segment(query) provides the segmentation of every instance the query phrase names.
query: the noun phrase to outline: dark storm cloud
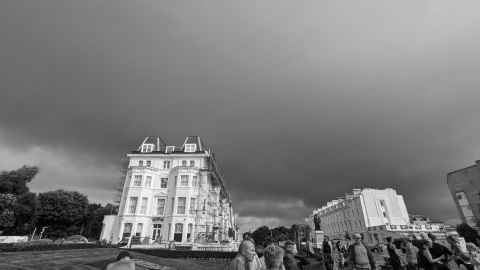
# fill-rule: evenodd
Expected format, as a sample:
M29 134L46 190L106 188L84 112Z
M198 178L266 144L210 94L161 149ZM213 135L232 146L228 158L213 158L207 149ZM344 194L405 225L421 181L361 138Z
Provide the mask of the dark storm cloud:
M445 185L445 172L468 165L478 158L479 114L479 25L478 4L472 0L456 4L446 1L404 1L395 4L377 0L359 3L266 1L238 1L231 3L220 1L47 1L6 1L0 5L0 75L0 117L1 145L7 149L2 160L16 153L17 163L0 163L5 168L21 163L21 159L46 162L47 173L38 180L42 187L67 186L84 190L96 198L106 198L93 190L110 190L117 180L119 161L124 153L136 147L143 136L157 133L171 143L181 144L183 136L194 134L202 136L216 151L239 214L249 220L259 217L269 218L273 222L300 220L300 216L355 187L393 187L406 196L408 211L440 218L451 218L457 215ZM36 147L50 154L48 162L31 150ZM274 207L275 202L294 201L292 208ZM63 169L66 160L74 166L55 176L54 171ZM257 201L257 206L243 203L249 200ZM84 177L86 165L93 172Z

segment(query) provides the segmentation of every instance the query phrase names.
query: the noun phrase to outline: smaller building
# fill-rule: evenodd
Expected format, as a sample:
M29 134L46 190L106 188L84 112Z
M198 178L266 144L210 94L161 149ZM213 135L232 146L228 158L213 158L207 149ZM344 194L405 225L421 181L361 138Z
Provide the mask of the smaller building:
M387 236L398 237L425 232L441 232L441 227L436 224L412 224L402 195L397 194L395 190L390 188L384 189L376 189L366 188L364 189L353 189L353 192L335 200L330 201L324 206L313 211L311 218L316 231L315 235L321 236L325 235L332 239L345 239L346 236L356 233L362 234L365 243L373 245L384 241Z
M460 216L463 222L468 224L473 227L476 227L480 221L480 160L477 160L474 165L461 169L453 171L447 174L447 183Z

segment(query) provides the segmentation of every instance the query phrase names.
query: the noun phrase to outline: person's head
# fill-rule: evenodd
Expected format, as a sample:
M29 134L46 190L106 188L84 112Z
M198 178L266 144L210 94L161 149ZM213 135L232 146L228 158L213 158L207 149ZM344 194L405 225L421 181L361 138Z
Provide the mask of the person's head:
M429 239L433 242L435 242L437 238L436 237L434 234L430 233L427 234L427 235Z
M419 240L418 244L420 249L425 250L429 248L430 246L429 241L427 240Z
M275 245L271 245L267 247L266 247L264 252L265 264L267 269L280 269L281 265L282 265L283 261L284 252L283 249Z
M468 251L468 252L473 253L479 253L480 251L480 250L474 243L468 242L466 243L466 247Z
M285 244L285 251L288 253L290 253L294 255L298 253L296 246L296 244L295 243L291 241L287 241Z
M267 237L264 242L263 245L264 247L265 245L265 247L273 244L274 242L274 241L271 237Z
M329 241L329 237L328 236L324 236L324 241Z
M254 240L251 233L250 232L246 232L242 235L242 239L245 240L249 240L254 243Z
M132 258L129 252L125 251L121 251L118 255L117 257L117 261L131 260L130 259Z
M393 238L389 236L385 238L388 244L389 242L389 244L393 243Z
M339 241L338 240L335 244L336 248L339 249L341 248L341 242Z
M239 253L242 255L249 261L253 260L255 253L255 248L254 243L248 240L243 240L240 245L239 248Z
M354 233L352 237L355 243L361 243L362 239L361 235L358 233Z

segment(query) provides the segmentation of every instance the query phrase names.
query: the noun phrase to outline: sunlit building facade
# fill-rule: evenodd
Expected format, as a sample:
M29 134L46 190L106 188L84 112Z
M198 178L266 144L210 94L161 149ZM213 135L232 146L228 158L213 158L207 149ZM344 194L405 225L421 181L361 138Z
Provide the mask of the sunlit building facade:
M463 222L468 224L473 227L477 227L480 221L480 159L474 165L461 169L453 171L447 174L447 182L448 186L458 210L460 216Z
M366 188L364 189L355 189L350 193L345 196L329 202L321 208L314 210L311 216L312 221L316 230L333 239L344 239L346 235L350 235L354 233L359 233L363 236L365 243L369 243L373 244L384 241L385 237L412 234L426 232L436 232L440 230L440 226L427 224L421 225L410 224L409 216L403 196L398 194L395 190L390 188L384 189L376 189Z
M193 243L207 243L233 240L236 235L236 229L233 208L221 174L217 166L213 152L205 146L199 136L188 136L181 146L168 145L161 137L146 137L135 151L128 154L128 167L125 178L118 215L105 217L101 236L102 240L113 243L136 236L144 244L171 242L186 244Z

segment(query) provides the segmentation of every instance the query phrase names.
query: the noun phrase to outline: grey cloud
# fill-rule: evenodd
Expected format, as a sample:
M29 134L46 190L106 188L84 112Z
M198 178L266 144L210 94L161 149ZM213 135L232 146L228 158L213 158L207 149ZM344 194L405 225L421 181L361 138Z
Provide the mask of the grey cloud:
M103 180L86 183L78 188L108 188L116 178L114 168L126 152L134 148L143 136L157 134L174 143L180 143L184 136L194 134L202 136L216 151L235 202L240 212L255 218L268 210L249 211L241 206L244 200L264 201L303 200L305 212L356 187L394 187L406 196L409 211L447 219L456 218L456 212L451 201L437 199L449 196L445 182L445 172L473 163L478 156L479 86L478 2L422 1L342 3L335 1L303 3L283 1L238 1L234 3L186 1L63 1L47 0L26 5L18 1L7 1L0 6L0 32L4 38L0 46L0 128L4 133L3 142L11 149L27 152L32 146L51 150L60 148L66 153L58 157L73 160L78 156L88 156ZM49 186L70 183L58 175L52 175ZM83 170L71 169L77 180L84 176ZM285 209L284 223L293 219ZM87 164L80 162L78 168Z

